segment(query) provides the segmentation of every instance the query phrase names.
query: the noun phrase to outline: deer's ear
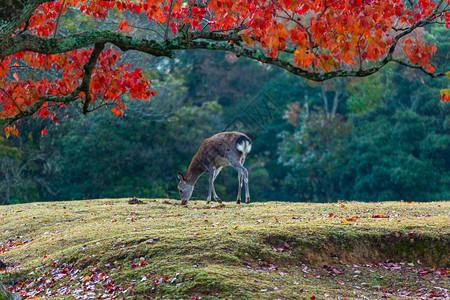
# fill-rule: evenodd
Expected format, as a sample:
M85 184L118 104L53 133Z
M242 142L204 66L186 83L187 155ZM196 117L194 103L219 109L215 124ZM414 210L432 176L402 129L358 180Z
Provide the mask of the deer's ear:
M185 177L184 176L181 172L178 172L177 174L177 178L181 181L186 181Z

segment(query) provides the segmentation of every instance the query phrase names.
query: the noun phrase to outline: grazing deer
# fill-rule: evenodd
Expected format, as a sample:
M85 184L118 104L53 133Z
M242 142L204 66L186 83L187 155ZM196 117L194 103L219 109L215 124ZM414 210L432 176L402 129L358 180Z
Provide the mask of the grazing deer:
M185 176L179 171L177 175L179 180L178 189L182 201L182 205L186 205L191 197L194 187L199 177L205 172L209 174L209 190L206 203L209 204L211 200L211 193L213 193L214 198L217 202L222 203L221 199L217 195L214 186L214 181L223 167L230 165L237 170L239 183L238 188L237 203L240 204L241 198L241 189L244 181L245 185L246 204L250 202L250 198L248 184L248 170L243 166L246 156L250 151L252 146L252 142L250 138L244 134L239 132L221 132L203 141L199 149L192 159Z

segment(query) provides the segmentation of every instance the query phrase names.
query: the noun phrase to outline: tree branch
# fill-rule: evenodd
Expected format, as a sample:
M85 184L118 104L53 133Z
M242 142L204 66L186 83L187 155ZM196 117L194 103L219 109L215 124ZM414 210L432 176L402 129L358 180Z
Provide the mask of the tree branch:
M313 72L297 67L288 61L277 58L270 57L258 49L254 49L246 48L238 43L230 43L229 39L233 40L240 39L234 32L230 34L199 32L193 33L183 39L179 36L165 41L150 40L128 36L120 33L103 30L96 30L56 39L34 36L26 34L11 38L6 40L4 49L0 49L0 59L15 53L22 51L30 51L45 54L49 54L62 53L89 46L98 43L112 43L118 47L123 51L134 50L150 54L156 56L161 56L172 57L175 50L202 49L227 51L239 56L250 58L265 63L280 67L296 75L315 81L324 81L336 77L364 77L375 73L391 61L400 62L398 59L393 60L393 54L399 39L414 30L413 27L395 37L391 46L386 56L376 65L370 68L358 70L341 70L326 72ZM422 71L433 78L446 75L443 73L431 73L421 66L408 64L404 61L404 65L418 69ZM415 27L423 25L422 21L416 23Z
M0 87L0 88L5 95L9 98L20 112L22 112L22 110L15 99L9 94L7 92L4 88Z
M63 53L82 48L91 46L97 43L111 43L119 47L122 51L135 50L157 56L162 56L173 57L173 51L165 46L163 42L152 40L137 38L120 33L104 30L95 30L56 39L45 37L39 37L28 34L2 39L4 43L0 49L0 59L13 54L23 51L30 51L43 54L54 54Z
M169 11L167 16L166 27L164 33L164 39L166 40L168 39L168 35L170 24L170 23L172 16L172 11L174 3L174 0L170 0L170 4Z
M0 119L0 124L11 124L16 121L21 119L32 115L38 111L45 103L50 102L54 102L68 104L75 100L79 93L81 92L80 87L76 87L73 92L68 95L64 96L49 96L41 97L35 102L31 105L25 110L12 117Z
M397 59L391 59L391 61L399 64L413 69L417 69L421 71L432 78L436 78L447 75L443 72L441 73L436 73L430 72L425 68L419 65L415 65L406 61L404 61Z
M84 115L88 112L88 108L91 101L91 95L89 90L90 80L94 69L98 58L104 48L104 43L96 43L87 63L85 64L84 69L85 70L83 76L82 82L80 86L81 92L82 90L85 94L85 102L84 100L82 111Z
M82 113L88 113L91 97L89 90L90 80L98 58L106 43L110 43L118 47L123 51L134 50L156 56L172 57L177 50L201 49L226 51L236 55L249 58L260 62L280 67L295 75L314 81L324 81L336 77L364 77L377 72L390 62L394 62L423 72L433 78L445 76L445 69L440 73L429 72L425 67L392 57L400 40L418 28L434 22L436 17L441 11L444 0L440 0L431 14L425 18L416 22L408 28L402 29L394 38L385 56L371 67L363 68L361 64L358 70L347 69L325 72L319 72L315 70L302 69L293 64L287 59L273 58L266 55L261 49L249 48L242 44L242 40L239 35L239 31L246 28L235 28L226 32L209 32L203 31L187 32L183 35L179 35L171 39L167 38L163 41L151 40L125 35L121 33L104 30L94 30L60 38L40 37L25 33L11 38L11 35L19 26L27 21L38 5L48 1L42 0L25 0L19 16L15 19L5 16L5 8L0 8L0 39L2 43L0 50L0 59L22 51L29 51L44 54L52 54L63 53L82 48L95 46L88 61L85 65L81 84L66 96L47 96L41 97L33 104L24 110L19 109L18 115L0 120L0 124L10 123L34 114L47 102L54 102L67 104L78 99L80 92L85 92L85 98L82 104ZM0 4L6 1L7 7L12 7L20 11L13 0L0 0ZM311 51L314 46L310 44Z
M49 96L41 97L34 103L25 110L21 110L18 114L12 117L8 118L0 119L0 124L10 124L16 121L34 114L47 102L52 102L68 104L76 100L80 92L84 92L86 97L83 105L82 112L87 114L89 105L91 98L89 88L90 80L98 58L104 47L104 43L96 43L87 63L84 66L84 71L81 84L74 89L69 95L63 96Z
M57 33L58 27L61 14L64 8L65 2L67 0L63 0L61 7L56 20L56 24L53 37L55 40Z
M27 22L36 9L42 4L48 2L53 2L56 0L24 0L20 1L14 0L0 0L0 38L8 37L23 24Z

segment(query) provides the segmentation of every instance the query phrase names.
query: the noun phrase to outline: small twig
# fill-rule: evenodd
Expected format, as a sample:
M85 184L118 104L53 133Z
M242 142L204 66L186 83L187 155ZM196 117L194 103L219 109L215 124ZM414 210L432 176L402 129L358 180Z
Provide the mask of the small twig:
M19 35L23 33L28 29L29 25L29 21L28 19L25 23L24 27L21 31L16 34Z
M9 95L6 91L6 90L1 87L0 88L6 96L8 96L20 112L24 112L23 111L13 97Z
M34 69L32 67L26 66L10 66L10 68L21 69L21 68L28 69Z
M363 62L360 43L362 37L359 37L357 43L358 49L359 65L359 69L361 72L362 68L362 62Z
M168 14L167 18L167 22L164 35L164 39L167 40L168 38L168 33L170 25L171 16L174 2L174 0L170 0L170 5Z
M444 73L446 71L447 67L448 63L449 65L450 59L450 53L448 53L445 59L446 59L445 62L445 63L442 67L442 73Z
M432 78L436 78L445 75L445 73L434 73L429 71L425 68L423 66L417 65L404 61L398 59L392 58L390 61L397 63L404 66L408 67L412 69L417 69L421 71L426 74Z
M313 42L311 33L309 32L309 28L311 27L307 26L305 31L307 34L310 46L310 52L314 54L316 54L313 52L314 48L314 44ZM312 61L312 69L314 73L316 71L315 60L315 56Z
M56 39L56 36L59 22L62 11L64 7L65 3L66 0L63 0L61 7L56 20L56 26L54 32L53 39Z
M143 30L146 30L151 31L157 34L159 37L164 38L164 37L161 33L156 30L152 28L138 26L134 24L130 24L129 26L135 28ZM119 23L115 22L104 22L103 24L115 25L119 25Z
M159 37L164 38L164 36L160 33L154 29L146 27L142 27L134 25L130 25L131 27L136 28L143 30L146 30L151 31L157 34Z

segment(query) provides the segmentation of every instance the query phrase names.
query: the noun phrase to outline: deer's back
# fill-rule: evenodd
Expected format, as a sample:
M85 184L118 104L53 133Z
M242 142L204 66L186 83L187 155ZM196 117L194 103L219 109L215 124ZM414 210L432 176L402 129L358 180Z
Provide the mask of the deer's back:
M235 159L240 160L241 157L246 155L250 150L252 142L248 136L239 132L225 132L216 134L209 138L204 140L196 155L198 160L200 160L201 164L205 166L221 167L230 165Z

